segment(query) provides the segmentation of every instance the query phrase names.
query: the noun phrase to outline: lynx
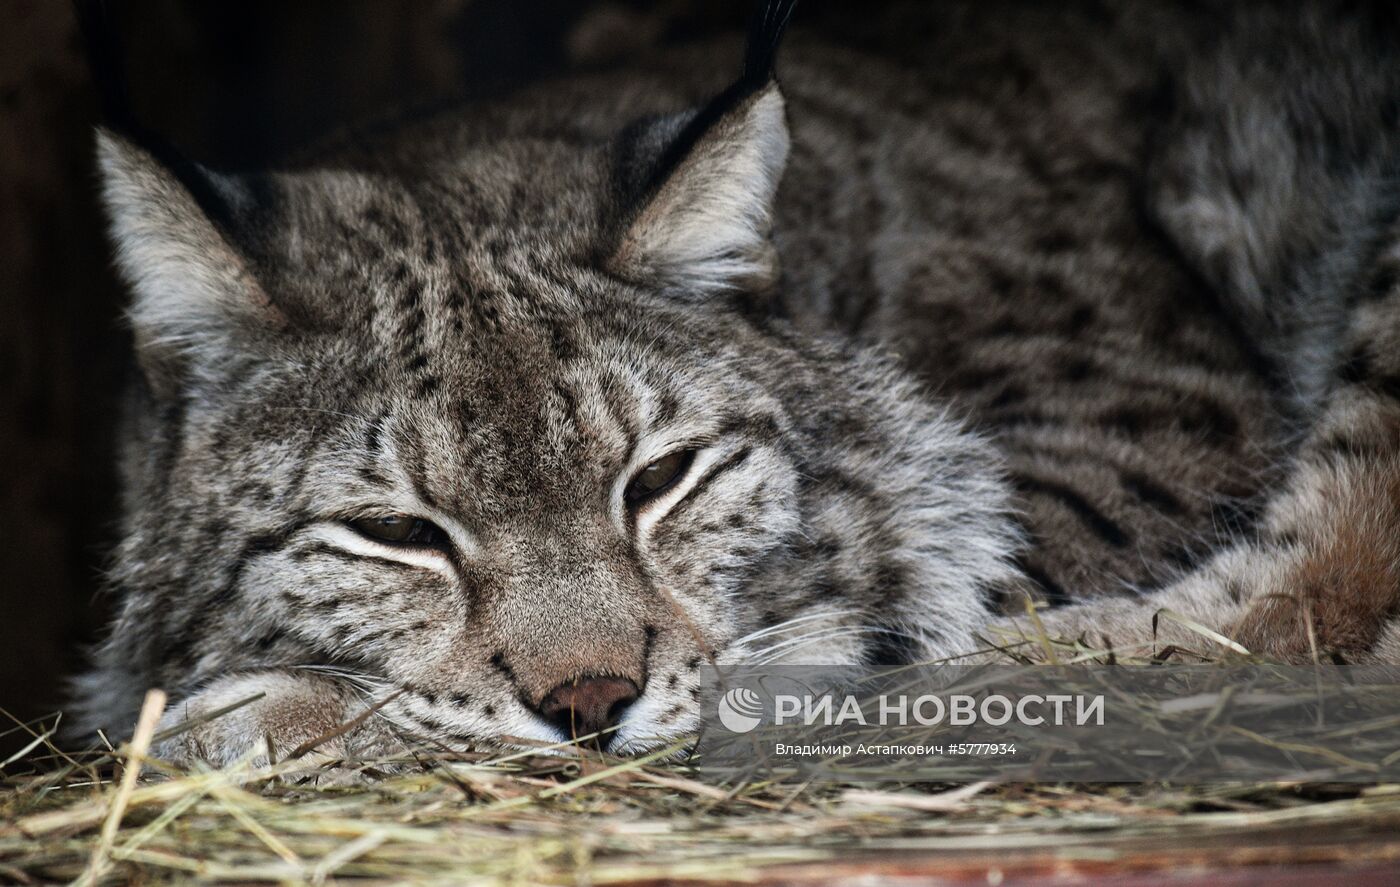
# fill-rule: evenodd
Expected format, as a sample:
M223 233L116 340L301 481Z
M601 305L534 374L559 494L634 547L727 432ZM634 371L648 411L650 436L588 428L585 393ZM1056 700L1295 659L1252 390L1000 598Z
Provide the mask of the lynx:
M125 514L112 576L120 611L78 693L84 727L128 728L147 686L170 691L169 724L258 698L169 742L162 754L225 763L257 748L275 756L378 708L323 749L338 756L382 752L406 741L556 743L596 733L611 751L645 750L695 729L705 668L736 662L904 663L967 654L1034 598L1050 630L1126 643L1151 641L1151 613L1169 606L1267 657L1395 657L1400 643L1400 213L1400 65L1391 13L1321 5L1283 15L1242 5L1188 15L1139 5L974 3L815 13L775 52L792 4L768 4L741 60L736 39L637 55L616 71L580 73L388 131L361 132L284 171L213 173L127 131L100 131L97 156L141 371L130 392L122 457Z

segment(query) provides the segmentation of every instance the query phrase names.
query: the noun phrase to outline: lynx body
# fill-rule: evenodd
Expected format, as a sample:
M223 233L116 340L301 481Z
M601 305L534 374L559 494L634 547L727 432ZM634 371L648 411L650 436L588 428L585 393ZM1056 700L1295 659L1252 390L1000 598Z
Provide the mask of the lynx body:
M124 457L125 517L114 573L120 613L79 693L86 726L124 727L152 684L173 692L172 722L262 693L260 700L178 739L169 752L224 762L270 740L275 755L389 700L329 753L383 750L417 734L450 743L503 737L548 742L607 728L615 749L641 749L692 730L706 661L893 662L973 651L986 624L1028 596L1052 604L1051 627L1142 640L1160 600L1234 633L1259 652L1300 656L1305 604L1325 647L1358 658L1384 651L1400 591L1399 330L1393 198L1396 56L1356 15L1318 11L1286 26L1245 9L1178 21L1138 8L915 5L794 33L773 80L767 68L779 23L759 27L741 80L737 40L667 51L608 74L579 75L326 151L298 170L231 177L169 164L121 135L102 134L98 153L142 371L131 393ZM1280 71L1259 73L1258 21L1281 30ZM1304 75L1315 88L1280 100L1275 92Z

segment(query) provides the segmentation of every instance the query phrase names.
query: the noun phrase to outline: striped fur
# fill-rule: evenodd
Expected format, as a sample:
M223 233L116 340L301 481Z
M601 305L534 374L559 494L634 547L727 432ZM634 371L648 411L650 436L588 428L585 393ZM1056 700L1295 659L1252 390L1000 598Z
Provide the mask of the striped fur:
M1184 17L1141 5L907 4L814 18L783 52L781 87L762 79L724 90L739 61L733 40L636 58L621 72L580 75L324 151L303 170L205 182L224 205L214 214L141 147L105 136L101 165L146 382L133 389L124 463L127 513L113 577L122 609L79 693L85 727L125 727L146 685L165 685L179 701L171 720L262 691L256 705L189 735L169 753L225 761L271 738L275 754L386 698L381 712L328 751L378 750L415 734L451 744L487 738L562 739L537 710L552 686L591 674L629 679L642 691L620 722L617 748L641 749L694 727L704 661L906 661L966 652L997 613L1029 594L1056 605L1052 626L1141 638L1161 605L1197 615L1262 651L1297 659L1305 645L1360 659L1400 647L1389 624L1397 598L1396 305L1388 140L1362 138L1384 121L1359 111L1392 92L1393 56L1349 10L1274 21L1265 9ZM1313 130L1265 120L1281 83L1312 79L1338 96L1323 100L1347 125ZM431 519L451 544L407 550L359 536L346 522L387 511ZM622 490L641 467L678 448L696 451L685 477L652 504L632 512ZM1257 14L1290 52L1260 79ZM1300 225L1276 205L1296 183ZM1340 45L1350 62L1324 74Z
M1182 251L1226 299L1244 332L1276 369L1278 402L1288 436L1261 518L1196 571L1141 602L1094 603L1069 608L1048 618L1051 629L1067 634L1196 649L1215 646L1192 629L1153 621L1153 614L1167 607L1218 630L1252 653L1292 661L1397 661L1400 650L1400 422L1400 130L1400 21L1391 8L1318 3L1281 18L1267 7L1239 6L1223 10L1178 85L1177 105L1147 179L1153 208Z

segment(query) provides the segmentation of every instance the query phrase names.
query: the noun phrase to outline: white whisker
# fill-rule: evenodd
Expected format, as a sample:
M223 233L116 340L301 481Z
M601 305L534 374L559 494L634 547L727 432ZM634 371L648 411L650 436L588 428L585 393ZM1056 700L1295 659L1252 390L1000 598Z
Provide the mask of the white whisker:
M784 631L794 626L815 620L832 619L855 615L857 611L853 609L843 609L810 614L793 618L762 629L757 630L734 641L733 645L745 644L773 634Z

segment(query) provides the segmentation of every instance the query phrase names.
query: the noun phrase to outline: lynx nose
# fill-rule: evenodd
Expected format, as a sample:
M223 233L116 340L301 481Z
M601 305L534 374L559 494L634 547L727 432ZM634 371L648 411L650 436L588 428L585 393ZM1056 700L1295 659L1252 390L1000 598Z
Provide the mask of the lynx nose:
M561 684L549 692L539 706L540 714L573 737L585 736L616 725L627 707L638 698L638 688L631 680L615 677L583 677ZM602 737L600 744L607 746L607 737Z

